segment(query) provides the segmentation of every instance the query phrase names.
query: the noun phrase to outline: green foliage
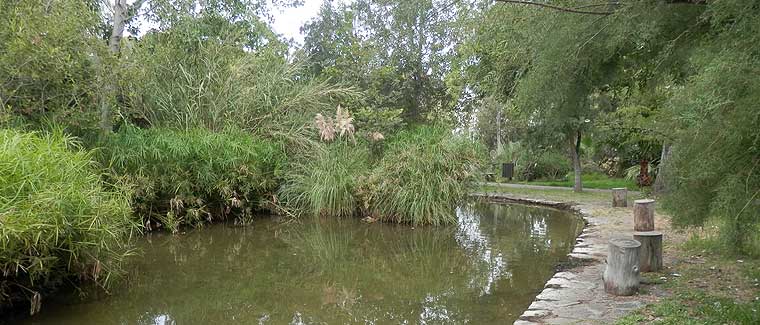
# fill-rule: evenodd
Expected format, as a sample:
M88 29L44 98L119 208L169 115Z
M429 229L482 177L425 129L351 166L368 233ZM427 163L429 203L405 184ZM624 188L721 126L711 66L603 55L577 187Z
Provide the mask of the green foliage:
M643 159L656 160L666 148L672 148L672 161L659 162L660 180L668 190L664 204L672 213L675 225L719 225L725 245L745 254L759 254L756 235L760 214L757 203L760 198L760 177L758 173L760 136L756 129L760 122L760 114L756 108L760 86L757 78L760 8L750 1L726 0L700 5L676 2L634 1L615 6L611 15L580 15L544 8L514 4L498 4L486 7L474 38L464 48L477 58L467 71L475 92L482 97L491 96L503 103L510 101L515 104L528 131L521 138L532 143L555 146L566 143L576 129L595 140L589 148L597 159L615 162L617 173ZM572 7L582 1L568 0L563 5Z
M700 290L681 292L674 296L666 298L661 302L647 306L644 310L637 311L619 320L616 324L620 325L639 324L646 322L653 324L679 324L706 324L754 324L760 322L757 311L760 306L760 301L745 303L739 302L732 299L713 296Z
M639 187L636 185L635 181L622 178L614 178L602 173L594 173L586 172L582 174L584 188L597 189L627 188L630 190L634 190L638 191ZM535 185L557 186L562 187L573 187L572 175L567 175L565 180L545 181L539 181L531 182L528 184Z
M379 132L385 136L390 135L401 130L406 126L401 116L403 112L401 109L396 109L378 110L370 108L363 108L355 111L354 116L356 123L357 129L369 132Z
M323 81L307 80L301 77L305 67L300 63L288 63L282 45L274 39L259 45L257 35L271 31L248 30L215 16L179 18L170 28L149 33L124 51L126 62L124 85L127 94L125 114L135 124L186 129L203 128L219 131L231 125L268 137L286 137L300 142L305 137L302 129L316 113L335 107L336 103L357 96L356 91L349 87L335 86Z
M93 281L103 286L109 285L122 270L122 261L129 253L129 239L137 227L130 217L129 196L121 191L114 191L102 183L98 169L89 152L81 150L76 142L59 131L51 134L23 133L3 128L0 132L0 274L0 305L25 297L32 299L32 312L39 308L39 291L61 285L65 278L78 278Z
M343 142L317 147L315 155L305 157L303 162L297 162L292 164L280 191L281 199L290 207L302 212L307 212L315 216L325 215L330 216L347 217L352 216L359 210L360 202L357 191L364 176L368 171L368 154L366 149Z
M428 0L401 1L397 0L380 2L361 0L350 4L333 6L329 1L324 3L317 18L303 27L306 33L304 51L309 57L310 71L319 79L327 79L333 82L353 85L362 90L365 96L345 105L353 109L367 107L380 111L402 109L405 122L411 123L435 120L450 114L456 103L454 95L444 81L449 68L446 60L454 53L448 45L456 42L460 28L452 22L457 13L452 7L466 6L462 4L449 4Z
M149 220L155 221L175 232L182 225L198 226L204 222L234 216L243 221L251 217L254 211L264 207L264 201L271 198L279 185L285 158L281 145L257 138L236 129L214 132L202 129L191 129L184 131L162 128L140 129L125 126L122 131L109 138L102 151L102 159L109 162L112 173L134 187L135 202L134 211L142 217L147 227L151 227Z
M672 190L665 203L671 209L675 224L683 225L701 225L714 218L721 227L724 241L737 252L760 256L757 234L757 228L760 223L760 210L758 204L760 197L760 156L760 111L756 107L760 97L760 82L757 78L759 53L757 47L760 37L760 9L744 1L724 1L711 4L704 18L709 20L716 34L711 41L701 45L692 60L700 69L673 97L670 104L675 116L676 136L672 163Z
M449 224L456 223L455 208L466 200L474 180L476 171L483 158L483 154L477 145L466 139L452 134L445 127L426 126L400 132L389 142L383 158L372 171L369 179L362 190L365 203L372 213L386 221L416 224Z
M15 114L38 126L46 120L58 121L74 131L95 129L96 111L93 107L97 99L97 75L105 63L97 58L106 51L105 44L94 35L98 19L98 14L83 1L56 1L52 2L32 1L2 0L0 4L0 64L0 108L10 107Z
M280 192L280 198L288 207L302 214L317 216L334 216L343 217L359 215L393 222L417 224L450 224L456 222L455 208L466 200L475 178L474 174L482 158L480 148L468 140L454 135L442 127L419 127L400 132L393 136L377 156L371 159L364 141L354 144L346 140L340 140L335 143L316 147L313 154L307 155L298 163L293 163Z
M567 175L572 169L570 162L566 155L556 150L523 150L518 157L519 162L516 166L516 174L518 179L523 180L534 180L538 179L551 180L557 180Z

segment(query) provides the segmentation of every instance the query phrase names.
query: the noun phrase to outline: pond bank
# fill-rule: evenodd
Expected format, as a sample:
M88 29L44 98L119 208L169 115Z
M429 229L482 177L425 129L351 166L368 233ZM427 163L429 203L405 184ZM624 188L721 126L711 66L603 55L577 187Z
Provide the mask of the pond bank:
M555 274L545 285L543 290L514 324L526 324L609 323L655 300L658 295L657 290L646 290L641 294L628 297L614 297L605 293L601 277L603 272L608 240L613 237L622 236L633 236L632 202L627 208L611 208L609 193L590 193L571 198L566 191L556 195L550 191L543 191L538 195L523 189L510 191L488 188L473 195L490 201L501 202L513 202L546 206L568 210L578 214L585 220L587 225L577 239L575 248L568 255L571 259L568 267ZM656 229L664 232L667 238L670 231L669 221L663 215L656 213Z

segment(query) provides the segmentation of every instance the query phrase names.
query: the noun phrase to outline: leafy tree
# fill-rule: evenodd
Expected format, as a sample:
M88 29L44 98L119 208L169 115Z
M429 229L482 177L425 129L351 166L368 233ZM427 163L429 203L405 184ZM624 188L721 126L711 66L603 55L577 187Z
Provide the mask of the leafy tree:
M760 117L756 108L758 88L757 76L760 6L750 1L732 0L710 2L692 1L642 1L580 6L580 1L529 2L523 1L500 1L485 12L483 24L473 45L478 59L470 74L483 77L475 89L484 94L491 94L503 101L511 98L525 116L530 140L545 144L571 140L578 147L578 134L589 134L627 159L653 159L661 151L662 161L659 176L668 185L665 200L677 225L700 225L717 221L728 247L739 252L757 254L760 250L760 240L757 236L760 216L756 207L760 190L758 139L757 127Z
M391 110L402 109L404 119L411 123L418 123L450 114L456 104L455 95L444 81L449 70L448 62L454 54L452 43L456 42L460 26L453 22L460 10L453 10L441 1L424 0L406 1L367 1L361 0L347 6L335 6L325 0L318 17L302 29L307 32L304 49L310 59L312 70L318 77L354 85L365 91L366 99L351 105L359 109Z
M706 40L698 44L689 61L697 67L696 72L682 88L677 89L668 106L673 115L674 131L671 189L665 204L671 208L675 223L683 225L702 225L707 221L716 220L721 226L724 242L728 248L741 253L760 255L760 239L757 234L760 229L760 210L757 206L760 198L760 139L760 110L756 107L760 99L760 81L757 77L760 55L757 45L760 40L760 7L751 1L729 1L711 2L702 17L703 21L709 22L710 30Z
M529 122L528 139L537 144L550 145L564 144L573 159L576 180L575 189L581 190L580 176L581 172L580 151L583 136L594 134L597 117L616 111L622 102L635 107L645 100L636 95L654 88L674 85L673 81L681 81L687 74L680 70L685 64L674 59L684 45L679 38L694 25L694 18L699 16L701 6L688 5L671 11L673 4L642 1L604 9L610 12L597 15L578 14L537 5L495 5L486 12L483 26L476 41L483 45L478 53L483 68L474 70L474 74L483 77L482 90L503 98L514 98L515 104ZM567 1L562 8L570 8L574 1ZM663 62L668 67L676 67L671 70L662 67ZM658 11L657 6L667 7ZM657 73L665 73L662 79ZM642 158L649 153L641 152Z
M2 0L0 4L0 64L0 106L11 109L15 115L23 117L26 121L38 126L48 121L65 123L71 131L79 133L85 132L93 127L98 116L92 108L97 100L97 86L96 82L99 66L91 59L106 52L106 48L97 37L98 14L83 1L63 1L49 2Z

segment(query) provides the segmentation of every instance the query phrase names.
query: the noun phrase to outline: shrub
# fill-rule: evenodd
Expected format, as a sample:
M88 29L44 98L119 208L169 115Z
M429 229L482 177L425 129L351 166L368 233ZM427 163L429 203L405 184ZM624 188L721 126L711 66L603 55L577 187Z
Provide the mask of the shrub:
M365 148L358 146L354 146L345 142L339 142L330 145L318 147L316 155L306 158L304 162L292 164L292 172L288 174L280 192L283 200L289 206L302 212L307 211L313 215L352 216L359 207L359 200L357 196L357 190L359 183L368 170L367 158L368 154Z
M273 194L279 185L281 169L285 162L285 155L277 144L255 138L239 130L229 130L221 132L214 132L203 129L190 129L185 131L163 128L141 129L127 127L109 139L103 152L103 159L109 161L113 173L134 186L135 200L135 210L149 229L158 224L176 232L181 225L196 226L215 219L223 219L232 214L242 221L250 217L255 210L262 207L262 201Z
M572 167L568 157L560 152L555 150L534 151L528 150L521 153L516 166L516 174L519 180L529 180L544 179L555 180L560 179L572 171Z
M446 129L430 126L399 132L386 145L386 149L372 168L366 143L353 144L349 141L341 141L318 147L314 156L306 158L301 162L292 164L293 172L288 175L280 191L280 197L287 206L297 211L317 216L324 215L346 217L358 214L390 222L420 224L448 224L456 222L455 209L457 205L463 203L467 197L479 163L482 157L478 146L463 138L453 135Z
M0 110L8 108L18 117L37 127L46 125L50 121L63 123L70 129L82 133L95 129L96 110L92 109L98 98L98 75L108 70L108 50L101 38L93 36L101 22L97 7L85 1L0 1L0 45Z
M26 297L32 300L32 314L40 308L40 290L54 288L66 278L78 277L106 286L114 279L112 275L120 272L122 259L129 254L128 239L137 226L130 218L129 196L122 192L106 190L89 152L81 150L76 142L59 132L45 135L0 129L0 275L0 305Z
M468 196L470 187L475 178L475 172L483 157L482 153L478 146L469 140L454 135L444 128L428 126L398 133L387 145L387 149L378 166L374 168L362 191L363 200L371 213L385 221L416 224L450 224L456 222L455 207L465 201Z

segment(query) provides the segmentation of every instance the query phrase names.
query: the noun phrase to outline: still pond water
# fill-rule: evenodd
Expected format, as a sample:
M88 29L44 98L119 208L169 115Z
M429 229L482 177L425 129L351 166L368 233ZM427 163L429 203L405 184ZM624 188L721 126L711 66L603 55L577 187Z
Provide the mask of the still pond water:
M458 209L459 224L451 227L416 227L382 224L366 224L356 220L327 220L297 223L263 219L246 228L217 225L179 235L151 234L141 241L143 257L135 263L128 286L115 289L112 296L86 300L62 298L45 301L41 313L24 321L28 324L455 324L507 324L516 319L528 306L554 272L554 267L565 259L582 227L581 219L564 212L528 206L489 204L478 204Z

